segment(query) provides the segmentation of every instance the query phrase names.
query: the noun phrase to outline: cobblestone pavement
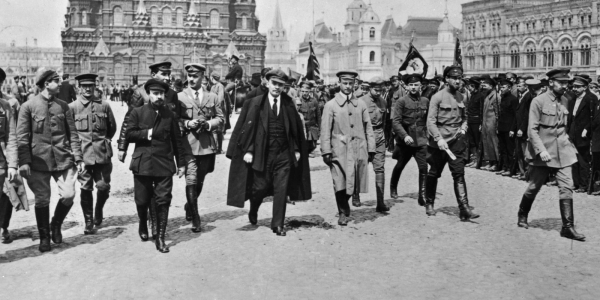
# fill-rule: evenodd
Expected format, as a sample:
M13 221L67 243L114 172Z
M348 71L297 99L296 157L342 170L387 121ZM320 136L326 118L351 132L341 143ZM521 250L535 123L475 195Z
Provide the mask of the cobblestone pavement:
M561 225L556 188L543 187L530 215L531 228L527 230L516 227L517 206L526 183L468 168L466 176L471 204L481 216L473 222L459 222L450 173L446 170L438 185L437 216L427 218L423 208L417 205L417 169L414 161L409 164L401 179L399 200L386 200L391 209L387 215L375 213L374 175L370 176L370 193L362 195L363 207L353 209L353 221L346 227L338 227L330 174L319 157L311 159L313 199L287 206L288 237L277 237L269 228L272 204L267 202L260 209L258 227L248 224L247 210L228 207L225 203L229 160L219 155L215 172L208 176L200 200L203 229L201 234L192 233L184 217L184 181L176 178L167 236L171 253L160 254L151 242L141 242L138 236L129 159L123 164L114 159L112 195L105 209L106 219L96 235L83 236L83 217L77 200L64 225L65 243L44 254L38 252L38 238L33 211L14 213L11 228L17 240L10 244L0 244L0 286L4 287L2 299L64 299L99 298L108 299L175 298L192 297L196 299L552 299L600 299L600 252L598 215L600 198L579 194L575 196L575 216L578 230L589 237L586 242L572 242L559 236ZM116 118L121 121L125 108L113 102ZM385 163L388 181L394 161L389 157Z

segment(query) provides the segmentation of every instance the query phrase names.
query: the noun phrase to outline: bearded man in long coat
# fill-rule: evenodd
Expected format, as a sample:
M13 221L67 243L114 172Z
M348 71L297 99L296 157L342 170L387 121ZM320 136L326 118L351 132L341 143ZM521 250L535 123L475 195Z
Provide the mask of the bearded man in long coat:
M323 160L330 168L333 180L336 200L338 207L339 217L338 224L342 226L347 225L350 212L349 199L355 193L368 193L368 163L373 161L376 150L375 139L367 104L354 96L352 88L358 74L353 71L341 71L336 74L339 79L340 91L334 98L325 105L321 123L321 151Z
M499 98L497 93L495 92L494 87L496 83L488 74L481 77L481 92L486 95L482 107L482 113L481 136L483 147L483 152L484 160L490 161L488 167L483 167L484 170L496 170L493 168L499 168L497 163L499 159L497 129L499 109Z

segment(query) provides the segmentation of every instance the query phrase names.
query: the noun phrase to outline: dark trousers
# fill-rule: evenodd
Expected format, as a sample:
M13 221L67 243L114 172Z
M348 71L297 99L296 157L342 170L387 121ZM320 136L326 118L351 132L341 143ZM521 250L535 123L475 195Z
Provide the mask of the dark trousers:
M515 158L517 161L519 169L523 175L527 175L526 174L528 168L528 164L525 160L525 153L528 141L525 139L517 138L516 149L516 156Z
M590 164L591 160L590 148L588 145L583 147L577 147L577 157L578 163L574 164L572 167L574 185L579 188L582 188L587 190L589 181Z
M394 155L397 162L393 170L390 185L393 187L397 187L401 174L403 170L410 160L410 159L414 157L419 169L419 174L427 174L427 163L426 159L427 155L427 146L413 147L402 144L397 144Z
M145 206L149 205L151 200L155 201L157 206L164 205L170 205L172 198L172 192L173 180L172 176L161 177L149 176L134 175L134 197L137 206Z
M288 150L281 151L278 149L272 149L267 152L266 165L263 172L254 171L253 178L253 187L252 185L253 196L251 200L254 207L258 208L265 197L272 193L273 195L273 216L271 224L271 228L283 226L286 212L286 203L287 191L291 167L291 158Z
M480 123L468 123L467 137L468 139L469 144L469 148L477 148L479 147L481 134L480 129L479 129L481 125Z
M446 151L444 151L434 147L428 146L427 161L430 167L428 174L431 177L440 178L445 166L447 163L454 179L464 176L464 167L467 160L466 153L466 148L467 144L465 135L455 140L448 143L449 149L456 157L456 160L451 160Z
M505 131L501 131L497 134L499 142L498 144L500 157L504 159L504 169L509 169L512 162L514 158L515 143L514 138L509 137L509 132Z

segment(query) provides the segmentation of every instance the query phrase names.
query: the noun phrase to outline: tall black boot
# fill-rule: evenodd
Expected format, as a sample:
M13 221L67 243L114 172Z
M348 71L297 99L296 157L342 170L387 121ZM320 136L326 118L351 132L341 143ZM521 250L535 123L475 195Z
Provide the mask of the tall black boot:
M52 219L51 226L51 231L52 241L56 244L62 244L62 236L61 227L65 218L73 205L68 206L63 203L60 199L55 209L54 215Z
M435 210L434 209L434 204L436 196L436 192L438 180L439 179L433 176L426 176L425 183L425 198L426 204L425 206L426 210L426 214L429 216L435 216L436 214Z
M346 190L342 190L335 193L336 201L338 206L339 214L338 225L342 226L346 226L348 222L347 216L348 218L350 215L350 207L348 202L350 197L347 193Z
M102 224L103 220L103 210L106 203L108 199L110 194L110 190L104 190L102 191L98 190L97 192L97 196L95 210L95 214L94 223L96 226L100 226Z
M523 196L521 202L519 206L518 217L518 221L517 225L520 227L527 229L528 227L528 214L530 211L533 203L535 199L531 199L526 197L527 196Z
M360 207L362 205L360 200L360 196L359 192L358 192L354 191L356 192L352 195L352 205L355 207Z
M469 207L467 191L466 184L464 179L464 175L458 177L454 179L454 189L460 211L459 216L462 221L468 221L471 219L475 219L479 217L479 215L472 212L470 207Z
M187 221L192 221L192 210L190 208L188 203L185 203L184 206L185 213L185 217Z
M153 196L148 207L149 209L149 219L150 223L152 238L153 239L155 240L158 234L157 231L158 224L157 226L157 220L156 203L154 198Z
M250 199L250 210L248 216L249 220L252 225L256 225L257 224L257 220L258 212L260 205L262 204L263 198L259 198L254 196Z
M390 197L394 199L398 199L399 198L397 190L397 188L401 174L400 168L395 166L392 172L390 184Z
M3 193L0 201L4 201L5 206L4 204L5 209L4 218L1 225L3 230L2 235L2 243L3 243L7 244L12 243L13 240L9 230L8 230L12 216L13 207L8 196L7 195Z
M573 203L573 199L559 199L560 206L561 216L563 224L560 234L563 237L579 241L585 241L585 236L576 232L574 225Z
M168 247L166 246L165 239L166 230L168 219L169 205L160 205L156 207L156 211L158 226L158 236L155 241L155 244L158 251L162 253L168 253L169 251Z
M88 235L89 234L93 234L94 232L93 206L93 196L92 191L86 190L81 189L80 193L80 197L81 201L80 202L85 222L84 234Z
M201 220L198 211L198 196L197 191L195 185L186 185L186 196L187 200L188 208L192 213L192 232L201 232Z
M382 213L387 212L390 210L386 205L384 201L385 179L385 174L376 174L375 178L376 180L376 189L377 201L376 212Z
M148 229L147 225L148 221L148 206L146 205L138 205L136 206L139 219L139 225L138 232L140 237L142 241L148 241L149 237L148 236Z
M35 213L36 221L38 229L40 241L39 250L41 252L47 252L51 250L50 237L50 228L49 223L50 207L45 207L41 208L35 207Z
M426 185L425 186L426 181L427 173L419 173L419 185L418 200L418 204L421 206L425 206L426 202L425 203L426 195L425 197Z

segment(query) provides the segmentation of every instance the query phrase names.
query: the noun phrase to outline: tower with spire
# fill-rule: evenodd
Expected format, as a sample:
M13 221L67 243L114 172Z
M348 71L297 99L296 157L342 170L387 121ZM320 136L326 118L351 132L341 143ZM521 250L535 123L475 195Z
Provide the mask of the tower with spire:
M295 68L295 62L292 57L293 53L289 48L288 32L282 21L281 13L279 4L279 0L276 0L275 7L275 13L273 23L267 34L267 46L265 54L265 65L269 67L281 68L283 70L287 72L287 68Z

